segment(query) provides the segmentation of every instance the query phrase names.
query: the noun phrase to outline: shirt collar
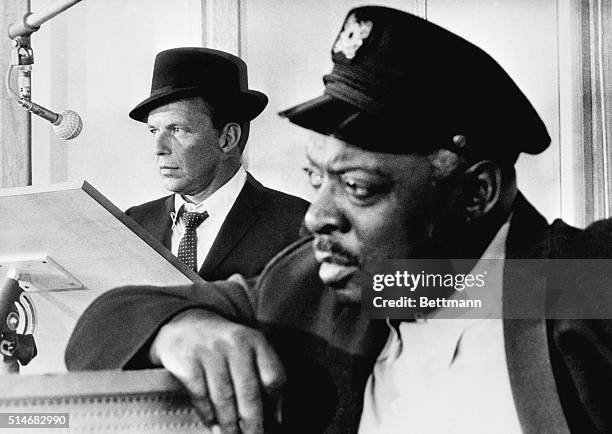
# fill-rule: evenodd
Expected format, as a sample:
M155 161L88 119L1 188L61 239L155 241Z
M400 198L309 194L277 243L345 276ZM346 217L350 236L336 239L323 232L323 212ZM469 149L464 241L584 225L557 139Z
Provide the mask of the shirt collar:
M512 217L512 213L510 215L504 224L500 228L474 268L477 269L481 264L483 260L496 259L505 259L506 249L506 243L509 231L510 222Z
M231 207L245 184L247 178L247 174L243 166L240 166L235 174L223 185L207 198L197 204L194 204L185 200L182 195L175 193L174 207L174 211L171 215L173 227L179 218L181 208L184 206L187 211L192 212L202 212L206 211L210 214L216 210L221 209L227 206Z
M499 230L469 274L474 275L482 275L486 276L486 285L481 287L477 286L472 286L460 292L456 291L448 298L481 300L484 306L479 312L477 316L491 318L501 318L502 301L503 293L503 274L507 236L508 236L510 223L512 217L512 213ZM467 311L462 315L457 316L457 311L450 308L444 308L440 310L432 312L427 318L443 318L447 317L448 312L452 312L452 318L470 318L470 311Z

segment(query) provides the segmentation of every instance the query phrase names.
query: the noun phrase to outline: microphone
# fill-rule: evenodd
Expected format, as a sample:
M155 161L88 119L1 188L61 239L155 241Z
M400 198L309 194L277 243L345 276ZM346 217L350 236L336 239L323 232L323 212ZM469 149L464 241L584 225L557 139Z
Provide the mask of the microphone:
M81 118L77 112L70 110L66 110L59 114L45 108L28 100L21 98L16 102L30 112L45 119L53 124L53 131L61 140L71 140L78 136L82 130L83 124Z

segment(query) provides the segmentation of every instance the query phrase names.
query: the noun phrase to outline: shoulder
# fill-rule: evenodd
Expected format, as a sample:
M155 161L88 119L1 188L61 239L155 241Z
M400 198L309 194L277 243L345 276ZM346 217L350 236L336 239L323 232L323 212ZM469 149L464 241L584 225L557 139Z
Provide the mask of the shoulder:
M555 219L548 229L548 239L552 258L579 258L588 256L588 243L584 231L568 224L560 219Z
M557 256L563 258L599 258L603 259L612 258L612 219L605 219L594 222L584 229L579 229L566 224L563 220L556 219L550 227L551 240L558 254Z
M557 219L551 226L551 244L552 248L546 268L549 294L548 298L550 318L588 318L595 319L610 318L612 314L612 295L609 288L612 277L612 268L609 260L612 256L612 224L608 221L597 222L583 230L572 227Z
M265 191L265 195L268 203L274 206L285 208L295 213L304 214L308 208L309 203L303 199L292 195L268 188L264 187Z
M331 294L320 279L318 273L319 266L313 253L312 245L313 237L309 236L298 240L288 246L269 261L257 281L255 289L257 296L257 317L262 323L271 324L291 324L292 328L304 330L311 328L312 314L322 309L329 314L335 311L331 308L334 300L329 299Z
M612 257L612 219L598 221L593 223L585 229L581 229L570 225L560 219L556 219L543 231L538 244L541 250L548 253L544 256L554 259L579 259L608 258Z
M247 182L252 188L258 192L263 201L265 206L269 209L274 209L282 214L286 214L303 216L309 206L309 202L301 198L266 187L249 174Z
M585 237L591 248L594 252L598 252L598 257L605 258L612 257L612 219L604 219L591 223L585 230Z
M298 281L304 280L305 278L318 280L318 273L319 265L314 256L312 244L314 236L310 235L302 238L289 245L272 258L268 263L262 272L258 281L258 286L267 285L279 278L283 279L290 277Z
M305 298L314 297L323 290L324 285L319 278L318 273L319 266L313 253L312 245L313 237L309 236L301 238L289 245L273 257L264 268L257 281L257 288L260 304L265 304L264 309L271 311L278 310L279 305L283 305L285 300L300 300L301 305L306 304Z
M129 208L124 212L128 215L132 217L149 214L153 211L162 208L166 207L167 201L172 200L174 195L170 195L158 199L141 204Z

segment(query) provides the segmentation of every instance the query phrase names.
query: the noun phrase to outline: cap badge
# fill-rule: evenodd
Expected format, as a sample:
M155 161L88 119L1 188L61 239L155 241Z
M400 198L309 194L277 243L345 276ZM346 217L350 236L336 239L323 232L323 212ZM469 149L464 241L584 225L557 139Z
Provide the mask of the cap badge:
M358 49L362 46L363 42L369 35L373 25L372 21L364 21L358 22L355 15L351 15L347 20L342 31L339 36L333 48L333 53L342 52L347 59L351 59L355 57Z

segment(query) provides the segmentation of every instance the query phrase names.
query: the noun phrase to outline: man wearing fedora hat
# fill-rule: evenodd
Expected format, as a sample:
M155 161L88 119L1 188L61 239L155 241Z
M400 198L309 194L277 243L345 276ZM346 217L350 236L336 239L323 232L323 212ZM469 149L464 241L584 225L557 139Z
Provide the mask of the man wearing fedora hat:
M612 432L612 328L608 279L589 276L579 266L560 277L549 270L552 259L610 257L610 223L598 224L596 234L570 227L558 219L550 226L517 189L513 165L520 153L540 153L551 141L538 113L504 70L486 53L458 36L410 14L382 7L360 7L349 12L332 47L333 71L325 77L325 94L280 114L292 122L321 134L307 146L309 179L316 193L304 220L313 237L298 241L269 263L254 287L239 278L175 288L129 287L103 294L81 317L66 351L68 369L139 368L163 365L182 381L194 399L194 406L208 425L219 424L225 433L275 432L262 416L283 385L280 433L304 433L505 432ZM487 269L487 260L503 266L503 273L487 281L486 296L494 302L488 309L459 318L447 307L416 307L395 320L373 320L359 303L372 290L358 278L361 270L378 262L401 258L466 259L458 264L474 273ZM582 303L589 299L602 310L553 316L552 303L569 295ZM116 332L100 339L97 332L109 319ZM107 352L119 332L125 337L117 351ZM474 299L479 293L466 290L464 297Z
M250 277L260 272L272 255L297 239L307 201L262 186L241 165L241 158L249 132L249 122L262 112L268 101L264 94L248 88L246 64L239 58L228 53L206 48L174 48L159 53L155 61L150 96L134 108L129 114L131 118L147 124L152 135L160 176L165 187L172 195L127 209L126 213L207 280L223 279L236 272Z

